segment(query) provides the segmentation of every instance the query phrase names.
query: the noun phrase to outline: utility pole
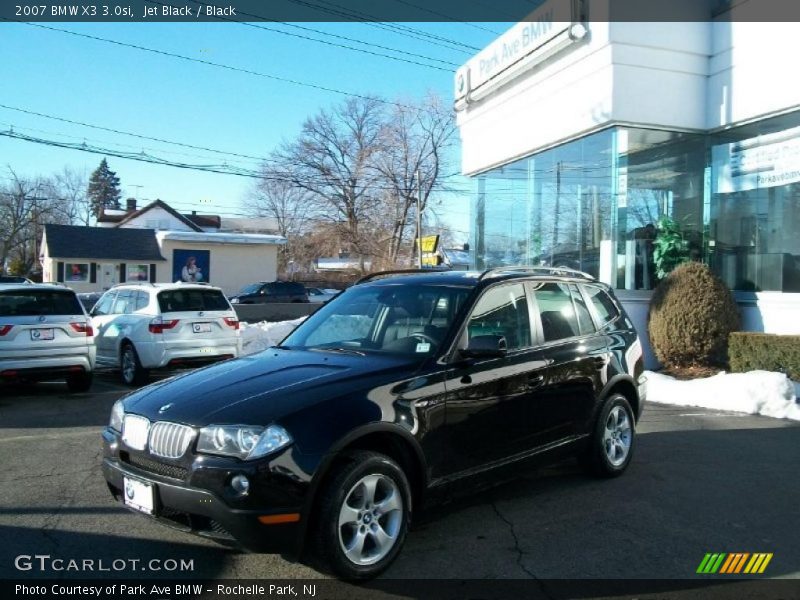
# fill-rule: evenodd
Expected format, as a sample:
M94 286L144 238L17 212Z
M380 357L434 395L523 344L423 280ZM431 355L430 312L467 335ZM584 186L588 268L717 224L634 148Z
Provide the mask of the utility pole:
M421 221L421 196L422 192L421 187L421 181L419 169L416 170L416 175L418 190L417 197L416 226L417 248L417 266L420 270L422 267L422 258L421 235L421 230L422 226Z

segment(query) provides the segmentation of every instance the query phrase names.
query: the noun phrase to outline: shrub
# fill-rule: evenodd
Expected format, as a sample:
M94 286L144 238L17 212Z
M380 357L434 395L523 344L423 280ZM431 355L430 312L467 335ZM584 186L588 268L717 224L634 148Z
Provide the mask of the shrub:
M727 347L729 334L739 328L739 317L738 308L730 291L721 280L714 275L706 265L696 262L687 262L676 267L657 287L653 295L648 316L648 326L651 345L658 360L667 367L714 366L724 366L727 361Z
M781 335L747 332L735 332L730 335L729 342L729 354L731 371L742 372L753 370L777 371L786 373L791 379L800 380L800 335Z

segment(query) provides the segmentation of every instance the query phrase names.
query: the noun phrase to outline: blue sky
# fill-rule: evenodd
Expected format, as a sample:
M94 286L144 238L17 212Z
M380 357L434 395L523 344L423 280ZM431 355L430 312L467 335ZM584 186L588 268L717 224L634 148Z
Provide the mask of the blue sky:
M305 118L346 98L342 95L163 56L20 23L0 23L0 104L139 134L253 156L265 156L283 140L296 137ZM459 50L402 35L365 23L304 23L298 25L342 36L347 39L322 38L343 45L363 41L438 59L439 70L347 50L236 23L162 23L48 24L44 25L360 94L377 94L392 99L400 97L417 98L432 90L451 102L454 70L476 52L466 48ZM240 202L254 183L252 179L193 171L111 157L108 162L120 178L124 197L139 195L140 202L160 198L180 210L234 215L242 212ZM226 157L92 129L0 108L0 131L10 129L38 137L140 152L196 164L219 163ZM20 176L50 175L66 166L91 173L103 156L0 137L0 179L8 178L8 165ZM406 26L481 49L509 24L421 23ZM469 197L467 193L444 199L437 212L457 231L468 230ZM320 34L277 24L261 25L322 39ZM228 161L252 169L255 161L228 157ZM449 173L459 170L459 155L453 153ZM469 182L459 179L453 183L466 190Z

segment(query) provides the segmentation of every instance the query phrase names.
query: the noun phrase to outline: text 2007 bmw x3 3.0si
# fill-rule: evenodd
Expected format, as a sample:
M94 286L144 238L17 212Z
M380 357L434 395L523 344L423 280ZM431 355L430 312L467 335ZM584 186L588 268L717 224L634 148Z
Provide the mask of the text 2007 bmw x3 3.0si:
M373 577L390 565L401 549L413 514L426 502L461 483L491 480L531 462L552 461L574 453L590 473L609 477L621 474L632 460L635 426L643 405L641 346L631 322L609 288L587 275L566 269L519 268L472 272L408 272L371 275L319 309L279 345L257 354L203 369L137 391L116 403L104 435L104 473L113 496L130 508L200 535L235 540L248 549L299 556L307 541L337 575L350 580Z

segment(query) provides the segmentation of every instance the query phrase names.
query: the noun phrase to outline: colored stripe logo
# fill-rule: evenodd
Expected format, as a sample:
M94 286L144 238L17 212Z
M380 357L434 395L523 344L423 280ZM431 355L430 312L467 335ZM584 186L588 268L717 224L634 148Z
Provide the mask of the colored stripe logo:
M773 557L773 553L706 553L696 571L699 574L762 574Z

